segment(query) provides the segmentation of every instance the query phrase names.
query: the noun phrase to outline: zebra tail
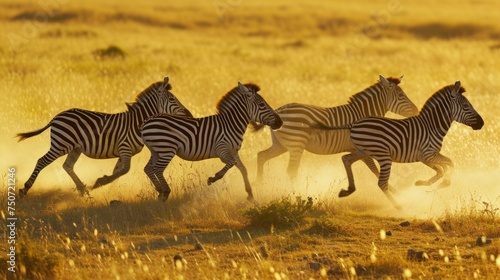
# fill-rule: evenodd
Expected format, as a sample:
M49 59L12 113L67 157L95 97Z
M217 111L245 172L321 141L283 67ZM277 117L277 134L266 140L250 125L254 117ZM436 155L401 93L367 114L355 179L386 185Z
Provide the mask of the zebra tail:
M250 125L252 129L252 132L257 132L263 129L266 126L263 124L259 124L255 122L250 122Z
M37 130L29 132L15 134L17 135L15 136L19 138L18 141L19 142L31 137L35 136L41 133L51 126L52 122L49 122L46 126Z

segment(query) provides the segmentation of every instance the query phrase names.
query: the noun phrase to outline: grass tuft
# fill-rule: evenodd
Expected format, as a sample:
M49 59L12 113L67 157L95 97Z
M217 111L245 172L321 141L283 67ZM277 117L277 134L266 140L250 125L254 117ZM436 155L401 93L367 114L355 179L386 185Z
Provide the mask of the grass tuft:
M291 229L299 227L305 222L306 214L313 209L313 198L308 196L307 200L303 200L300 196L297 196L294 201L288 196L272 201L265 205L261 206L255 206L248 209L244 210L244 214L249 220L249 225L256 227L267 227L265 228L273 227L279 229Z
M331 213L327 211L327 213L318 218L313 219L309 228L304 231L304 233L318 235L325 237L336 237L343 236L347 235L344 228L337 219L335 219Z

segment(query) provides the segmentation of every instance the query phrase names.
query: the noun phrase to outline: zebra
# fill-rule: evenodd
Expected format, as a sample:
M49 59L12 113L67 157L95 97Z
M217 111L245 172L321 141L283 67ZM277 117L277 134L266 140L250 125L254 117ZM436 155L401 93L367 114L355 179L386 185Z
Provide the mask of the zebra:
M326 155L354 151L354 147L350 141L348 131L332 130L311 130L306 128L321 126L334 126L345 125L367 116L383 116L389 111L408 117L418 114L418 109L398 85L404 77L396 78L386 78L379 74L379 82L350 97L347 104L334 107L325 108L312 105L293 103L284 105L276 110L283 121L283 127L279 130L271 131L272 143L271 147L258 153L257 158L257 180L261 180L265 162L286 152L290 152L288 171L289 176L294 179L297 173L302 155L305 150L315 154ZM372 172L378 176L378 170L373 160L366 158L365 162ZM254 125L255 130L260 130L263 126Z
M417 186L429 186L443 178L437 189L447 187L451 184L451 174L453 167L453 161L440 153L443 140L454 120L471 127L474 131L483 128L484 122L482 118L463 94L465 90L461 85L460 80L453 84L444 87L432 95L426 102L417 116L400 120L372 117L363 119L356 122L350 127L350 138L357 151L350 154L344 155L342 159L348 176L349 187L340 191L339 196L344 197L351 194L356 190L351 166L355 161L369 157L375 159L380 164L380 174L378 180L378 186L386 195L396 208L400 208L390 194L388 184L391 168L393 162L409 163L414 162L421 162L433 169L437 173L429 179L416 181Z
M196 161L219 157L225 166L212 177L208 177L208 186L222 178L231 167L236 166L243 176L248 201L254 201L252 190L248 178L247 171L238 154L241 147L245 131L250 122L259 122L269 126L273 129L279 129L283 123L279 116L257 92L261 89L258 85L250 83L244 85L238 82L238 86L231 90L218 101L216 114L201 118L186 118L170 115L161 115L150 118L143 125L141 129L141 136L144 143L151 153L151 157L144 169L159 194L158 199L166 202L171 191L163 175L164 171L172 159L176 155L185 160Z
M16 134L21 141L41 133L51 126L51 145L49 151L37 161L36 167L24 186L19 192L20 196L25 196L32 186L41 170L63 155L68 154L63 166L74 182L78 191L81 195L88 194L86 187L73 170L74 165L82 153L91 158L100 159L119 158L112 175L99 178L91 188L94 189L108 184L129 171L131 157L142 150L143 144L140 136L139 127L146 118L161 113L168 113L191 117L192 115L170 91L172 87L169 83L169 78L165 77L163 81L154 83L137 95L135 102L130 104L126 103L128 110L122 113L110 114L79 109L69 109L58 114L43 128L30 132Z

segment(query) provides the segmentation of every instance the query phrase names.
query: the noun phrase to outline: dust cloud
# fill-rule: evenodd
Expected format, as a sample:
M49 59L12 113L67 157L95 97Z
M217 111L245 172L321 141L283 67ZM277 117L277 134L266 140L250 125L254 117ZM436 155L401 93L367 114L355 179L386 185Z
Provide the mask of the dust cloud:
M338 199L338 192L348 186L346 174L339 155L323 156L305 154L303 159L298 178L293 182L285 175L288 158L284 156L267 165L265 180L256 188L256 192L264 201L287 195L306 197L310 196L325 204L332 209L340 211L358 211L383 216L415 218L436 218L447 214L466 214L475 211L491 210L500 207L500 168L489 168L474 169L469 167L456 167L452 176L452 182L450 187L438 189L440 181L429 187L415 186L414 182L423 179L429 179L435 172L421 163L393 163L390 184L398 191L392 195L402 207L401 211L396 210L378 187L376 177L361 163L354 164L353 169L357 191L348 197Z

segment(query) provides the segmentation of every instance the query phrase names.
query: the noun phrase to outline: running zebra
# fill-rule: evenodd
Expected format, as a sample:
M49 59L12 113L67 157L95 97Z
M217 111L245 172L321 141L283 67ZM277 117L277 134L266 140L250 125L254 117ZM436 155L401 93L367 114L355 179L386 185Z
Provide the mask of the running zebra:
M415 185L429 186L444 176L443 180L437 188L449 187L453 162L447 157L440 153L443 140L454 120L469 126L474 130L480 130L484 124L482 117L477 113L466 97L462 95L465 91L458 80L454 85L447 85L432 95L426 102L418 115L407 119L399 120L384 118L366 118L357 122L352 125L350 134L352 142L357 149L354 153L343 156L343 160L348 176L349 186L347 190L341 190L339 197L347 196L356 191L351 166L356 161L368 157L375 159L380 165L380 173L378 185L395 207L400 208L389 193L388 186L392 162L410 163L415 162L421 162L428 166L436 171L436 175L427 180L418 180Z
M283 120L283 127L279 130L271 131L272 141L271 147L258 153L257 158L257 177L259 181L262 177L264 164L270 159L278 156L288 151L290 155L288 167L288 173L291 178L295 178L304 150L317 154L324 155L355 151L354 147L349 139L349 130L311 130L306 128L321 126L333 127L350 124L359 119L369 116L383 116L389 111L408 117L418 114L417 108L398 85L403 78L384 78L381 74L377 83L350 97L348 104L326 108L295 103L285 105L275 110ZM371 171L378 176L378 170L371 158L364 161ZM264 126L253 126L258 130Z
M238 82L238 86L234 88L221 98L217 105L217 114L201 118L185 118L169 115L162 115L151 118L144 123L141 131L142 139L151 152L151 157L144 170L153 183L159 194L158 199L166 201L171 191L163 174L167 166L176 154L184 160L195 161L219 157L225 165L215 176L208 178L208 185L210 185L223 177L230 168L235 165L243 175L245 189L248 195L247 199L253 202L253 195L246 169L239 157L238 152L241 147L245 131L250 122L259 122L269 126L273 129L279 129L283 123L279 116L257 92L261 89L255 84L242 84Z
M51 126L51 145L49 151L39 159L33 172L25 184L23 189L18 190L20 195L24 196L32 186L41 170L61 156L68 154L63 167L73 180L80 194L88 193L85 186L75 173L73 168L81 153L91 158L100 159L119 158L112 175L99 178L94 184L93 189L106 185L129 171L131 157L142 150L143 144L140 136L139 127L146 118L161 113L168 113L192 117L190 113L170 91L171 87L167 76L164 81L154 83L140 93L136 98L136 102L131 104L127 103L128 111L116 114L111 114L89 111L81 109L72 109L64 111L55 116L45 127L31 132L16 134L20 141L39 134Z

